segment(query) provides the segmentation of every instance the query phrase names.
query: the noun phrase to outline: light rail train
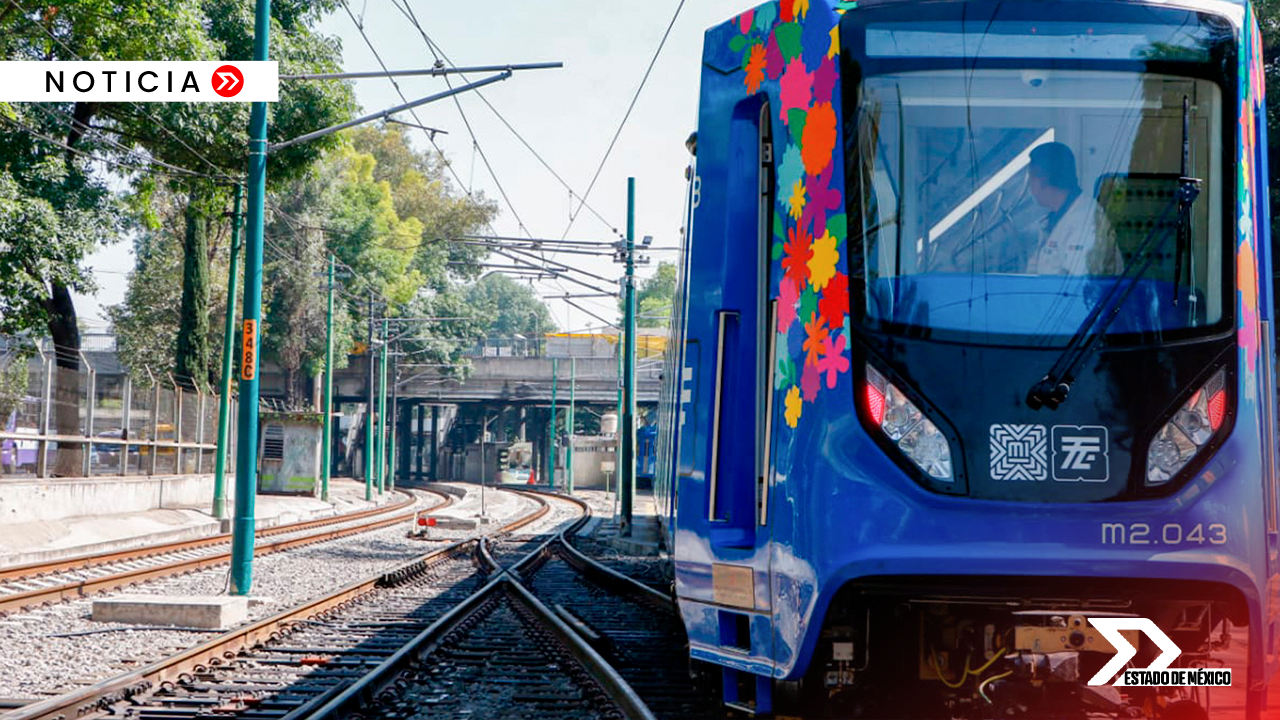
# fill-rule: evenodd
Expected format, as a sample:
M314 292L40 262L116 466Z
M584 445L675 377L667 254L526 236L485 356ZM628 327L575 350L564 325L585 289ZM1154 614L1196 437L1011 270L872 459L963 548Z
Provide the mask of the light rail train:
M1280 661L1280 524L1277 517L1277 415L1263 68L1258 25L1248 2L1092 0L779 0L746 11L706 32L682 266L662 404L656 479L691 658L716 668L725 703L759 714L878 718L1280 718L1280 697L1265 690ZM1160 635L1180 649L1171 669L1232 670L1230 687L1116 687L1111 680L1120 670L1154 668L1164 657Z

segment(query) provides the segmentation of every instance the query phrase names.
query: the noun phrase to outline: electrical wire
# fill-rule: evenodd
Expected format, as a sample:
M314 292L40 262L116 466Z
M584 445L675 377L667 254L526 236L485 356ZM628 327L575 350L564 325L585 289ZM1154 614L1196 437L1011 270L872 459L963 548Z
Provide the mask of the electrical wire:
M586 192L582 197L578 210L571 214L570 221L561 237L566 237L574 224L583 206L594 188L632 113L645 86L663 50L673 28L678 19L685 4L686 0L680 0L668 26L630 103L600 163Z
M476 90L473 94L478 97L502 124L569 193L571 198L579 196L572 187L486 97L482 91ZM456 68L457 66L442 48L423 29L407 0L402 8L398 0L391 0L392 4L413 24L423 38L436 60ZM592 206L584 203L587 210L604 224L618 237L624 237L614 224L610 222ZM466 74L460 74L462 80L467 81Z

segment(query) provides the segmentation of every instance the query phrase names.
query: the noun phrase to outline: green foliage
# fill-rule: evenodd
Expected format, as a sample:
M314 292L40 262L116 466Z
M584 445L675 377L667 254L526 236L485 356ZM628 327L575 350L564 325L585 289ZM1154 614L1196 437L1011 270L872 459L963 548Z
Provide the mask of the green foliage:
M637 326L644 328L669 328L673 305L677 276L675 263L664 261L659 264L656 273L651 277L640 282L636 295L637 313ZM620 313L624 311L621 299L619 305Z
M181 305L184 257L183 238L186 231L186 199L167 184L161 182L152 193L150 204L154 225L136 225L135 266L130 275L124 303L107 309L121 351L120 356L136 380L145 382L148 370L160 376L177 368L176 340L182 325ZM227 282L230 259L230 227L224 223L214 223L209 229L207 241L207 269L209 297L205 312L206 342L214 376L220 378Z
M103 183L88 176L82 169L83 161L50 152L43 142L6 124L0 124L0 332L10 333L42 327L48 320L51 289L55 284L82 291L92 288L92 278L81 269L81 262L98 242L113 240L118 226L114 203ZM29 118L30 125L41 124L38 118Z
M532 289L504 275L491 273L465 289L463 293L467 306L475 312L483 323L483 331L490 336L509 337L518 334L533 337L555 330L555 324L546 306Z
M404 126L389 124L379 127L364 127L353 130L350 135L353 146L357 151L371 155L376 161L373 171L373 180L389 183L395 208L399 217L416 217L422 224L420 246L413 265L431 283L434 290L444 291L451 280L474 278L478 272L482 252L476 247L446 241L477 232L493 220L497 213L497 205L481 196L469 196L454 190L447 178L447 161L437 153L419 153L411 147Z
M19 348L9 348L0 353L0 430L4 427L9 415L19 404L27 391L29 382L28 367L29 353L23 351Z

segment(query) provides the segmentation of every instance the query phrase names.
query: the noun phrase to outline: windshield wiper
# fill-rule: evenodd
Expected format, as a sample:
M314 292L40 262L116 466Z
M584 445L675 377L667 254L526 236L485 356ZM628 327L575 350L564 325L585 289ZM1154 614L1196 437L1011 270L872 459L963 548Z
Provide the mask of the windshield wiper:
M1174 197L1161 213L1134 255L1141 260L1130 265L1108 292L1091 310L1046 375L1032 386L1026 399L1028 406L1037 410L1044 405L1054 410L1067 398L1080 366L1085 358L1114 321L1140 278L1144 276L1155 260L1155 250L1169 234L1165 222L1170 212L1177 210L1178 216L1177 230L1180 236L1189 225L1191 209L1200 192L1201 179L1188 177L1186 157L1189 153L1189 105L1184 97L1183 121L1184 157L1178 189ZM1175 283L1175 303L1178 290ZM1176 272L1181 273L1181 262Z

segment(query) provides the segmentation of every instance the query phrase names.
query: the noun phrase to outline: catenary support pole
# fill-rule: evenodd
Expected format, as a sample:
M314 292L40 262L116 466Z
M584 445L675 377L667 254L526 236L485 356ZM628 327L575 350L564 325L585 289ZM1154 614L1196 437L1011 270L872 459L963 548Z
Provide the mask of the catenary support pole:
M329 488L332 460L333 383L334 363L334 280L336 259L332 254L329 259L326 337L326 357L323 404L323 428L321 480L321 499L325 502L329 502Z
M397 442L397 434L401 424L401 414L398 402L398 358L393 356L391 360L390 389L389 461L388 484L390 490L394 492L396 485L396 477L397 469L401 466L399 462Z
M247 240L245 250L245 282L243 308L243 347L239 403L236 472L235 514L233 529L230 590L233 595L249 595L252 585L252 567L254 544L259 408L259 346L258 329L261 316L262 268L265 190L267 155L267 107L265 102L254 102L251 108L249 132L250 141L248 171ZM257 0L255 19L254 61L268 61L270 19L270 0Z
M214 478L213 516L220 520L226 518L225 476L229 446L231 389L234 370L234 353L236 296L238 292L238 265L241 248L241 208L243 200L243 185L237 183L234 190L232 217L232 233L229 268L226 315L224 329L217 443Z
M440 413L440 407L436 405L431 406L432 430L431 448L430 469L430 476L431 482L438 482L438 453L440 441L439 435Z
M375 361L374 346L374 301L373 292L371 288L367 305L368 319L369 325L367 335L366 355L368 364L367 383L367 405L365 415L365 450L364 454L365 464L365 501L373 501L373 485L375 449L374 442L374 419L375 415L374 382Z
M547 478L550 489L555 490L556 442L557 435L556 428L557 370L557 358L551 358L552 372L552 385L550 419L548 435L548 460L547 464L548 470Z
M378 491L380 495L386 491L387 453L387 377L390 334L388 321L384 319L382 329L382 350L380 368L380 385L378 413L377 459Z
M576 357L571 357L571 374L570 397L567 421L567 432L568 440L566 450L566 476L565 485L567 493L572 494L574 487L574 471L573 460L575 425L576 379Z
M622 457L619 472L621 491L621 534L629 536L631 532L635 473L635 365L636 339L635 292L635 178L628 178L625 296L624 317L625 338L623 360L623 404L621 422Z

